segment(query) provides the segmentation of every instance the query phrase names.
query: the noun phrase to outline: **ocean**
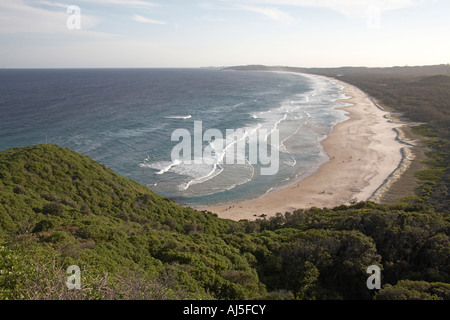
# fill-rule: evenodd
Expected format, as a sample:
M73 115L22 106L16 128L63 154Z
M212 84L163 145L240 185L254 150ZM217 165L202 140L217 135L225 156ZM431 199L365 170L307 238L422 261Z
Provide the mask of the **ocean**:
M15 147L47 143L63 146L88 156L120 174L144 185L156 192L186 206L201 207L257 198L309 175L328 159L320 143L331 131L336 124L347 119L345 112L337 108L346 104L336 100L344 98L341 86L323 77L281 72L239 72L206 68L198 69L0 69L0 151ZM265 130L270 155L276 154L278 161L276 173L268 175L260 174L267 163L255 163L246 158L240 163L220 162L214 151L205 163L185 163L173 160L172 152L181 140L172 138L177 129L194 134L195 124L201 124L201 134L211 129L223 134L223 139L202 140L201 149L224 143L223 158L228 150L227 130L235 132L235 141L246 141L251 132ZM275 132L280 135L275 145Z

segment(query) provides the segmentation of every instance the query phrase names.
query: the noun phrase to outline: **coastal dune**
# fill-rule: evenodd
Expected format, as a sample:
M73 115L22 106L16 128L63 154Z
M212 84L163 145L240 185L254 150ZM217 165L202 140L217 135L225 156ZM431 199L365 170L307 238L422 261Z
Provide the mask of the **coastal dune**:
M336 125L326 139L322 141L323 148L330 159L320 166L318 170L300 181L270 193L257 199L231 204L208 207L201 209L212 212L225 219L239 220L244 219L253 220L263 215L270 217L280 213L291 212L297 209L308 209L312 207L329 208L358 201L370 200L371 196L386 182L388 178L399 166L402 161L402 145L397 139L397 134L394 129L402 125L392 122L386 117L389 113L377 107L367 95L356 87L338 80L331 79L344 87L343 92L349 99L343 100L350 105L340 108L347 112L349 119Z

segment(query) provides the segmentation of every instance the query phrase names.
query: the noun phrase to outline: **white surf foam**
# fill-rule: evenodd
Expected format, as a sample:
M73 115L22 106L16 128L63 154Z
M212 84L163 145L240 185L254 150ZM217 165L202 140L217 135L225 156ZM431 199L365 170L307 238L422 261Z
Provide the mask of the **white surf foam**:
M192 116L190 115L186 115L188 116L166 116L163 118L170 119L175 119L186 120L192 118Z

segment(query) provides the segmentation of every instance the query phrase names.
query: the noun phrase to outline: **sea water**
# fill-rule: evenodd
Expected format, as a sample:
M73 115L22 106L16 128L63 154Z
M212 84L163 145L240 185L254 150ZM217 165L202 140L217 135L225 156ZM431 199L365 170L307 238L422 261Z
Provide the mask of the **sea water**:
M270 72L237 72L206 69L0 69L0 150L43 143L51 143L66 147L86 155L119 173L148 187L159 194L173 199L183 205L204 206L256 198L299 180L317 170L328 158L320 143L331 131L336 124L347 119L345 112L336 108L345 105L337 100L344 98L341 86L323 77L302 74ZM243 138L256 130L265 129L268 135L278 129L279 168L275 175L260 175L260 165L246 161L238 164L220 163L186 164L172 159L171 152L179 142L170 139L175 129L186 129L193 133L194 123L200 121L203 130L216 129L223 133L224 139L213 142L226 144L226 130L233 130Z

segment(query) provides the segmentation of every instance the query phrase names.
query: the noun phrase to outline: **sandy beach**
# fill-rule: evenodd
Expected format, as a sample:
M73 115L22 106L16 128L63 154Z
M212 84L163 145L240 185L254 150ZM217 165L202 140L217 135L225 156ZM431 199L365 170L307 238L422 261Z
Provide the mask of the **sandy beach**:
M361 201L370 200L371 196L383 185L388 178L399 166L402 161L402 144L396 139L397 135L394 129L402 125L389 121L385 116L389 113L378 108L366 94L356 87L338 80L331 79L344 87L343 93L351 99L342 100L352 105L340 108L348 112L349 119L336 125L326 139L322 141L322 145L330 160L322 165L317 171L300 181L284 188L278 190L258 199L232 204L200 208L215 213L222 218L236 220L246 219L253 220L264 214L268 217L298 209L307 209L312 207L329 208L349 203L354 200Z

